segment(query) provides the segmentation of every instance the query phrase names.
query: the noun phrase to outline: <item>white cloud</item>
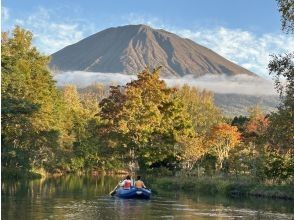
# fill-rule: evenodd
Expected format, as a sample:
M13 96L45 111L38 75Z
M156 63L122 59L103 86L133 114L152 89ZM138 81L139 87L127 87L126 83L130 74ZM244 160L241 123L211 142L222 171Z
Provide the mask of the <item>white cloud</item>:
M33 32L34 36L35 45L43 52L50 54L59 50L84 38L86 33L91 26L86 25L88 24L83 24L76 22L57 22L58 19L53 19L55 16L55 12L43 8L39 8L38 11L31 15L26 19L16 19L14 24L18 24L25 28L30 30Z
M252 95L271 95L276 94L273 83L272 81L262 78L258 78L246 75L227 76L225 75L208 75L210 74L197 78L192 77L194 76L188 75L178 79L165 79L166 83L171 86L188 84L189 85L204 89L218 93L232 93Z
M274 89L273 82L262 78L258 78L250 76L244 75L239 75L230 77L223 75L206 75L202 77L196 78L190 75L180 78L163 78L169 86L180 86L186 84L198 87L202 89L206 89L218 93L235 93L253 95L269 95L276 94ZM57 82L57 86L63 86L67 84L74 84L80 87L85 87L94 83L102 83L107 84L111 83L123 85L132 80L137 78L136 75L127 75L119 73L100 73L94 72L74 71L72 72L65 72L55 75L54 78Z
M1 6L1 16L2 22L6 22L9 18L9 9L3 6Z
M72 71L70 72L66 72L60 73L54 76L54 80L58 81L57 82L57 86L63 86L69 84L73 84L81 88L88 86L95 83L112 84L116 84L123 85L132 80L137 78L136 75L129 75L118 73L104 73L94 72L76 71Z
M212 29L203 29L198 31L184 30L176 30L175 32L181 36L191 39L198 43L211 49L228 59L260 75L264 76L268 76L267 66L270 59L270 54L277 53L283 53L291 51L294 51L294 40L293 36L276 34L265 34L258 36L250 32L238 29L230 29L222 27Z

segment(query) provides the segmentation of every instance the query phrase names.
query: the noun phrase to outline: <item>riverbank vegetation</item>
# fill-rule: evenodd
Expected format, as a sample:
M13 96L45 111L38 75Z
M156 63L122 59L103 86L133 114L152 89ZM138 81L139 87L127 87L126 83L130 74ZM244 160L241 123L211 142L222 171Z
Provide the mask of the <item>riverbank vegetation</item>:
M215 196L219 195L223 195L231 197L245 197L249 196L279 199L294 200L294 189L293 184L278 184L270 182L259 182L252 178L248 177L241 177L243 176L237 178L232 176L223 177L219 176L206 177L186 177L179 176L175 177L165 177L149 178L149 183L153 189L162 190L182 191L189 194L200 194Z

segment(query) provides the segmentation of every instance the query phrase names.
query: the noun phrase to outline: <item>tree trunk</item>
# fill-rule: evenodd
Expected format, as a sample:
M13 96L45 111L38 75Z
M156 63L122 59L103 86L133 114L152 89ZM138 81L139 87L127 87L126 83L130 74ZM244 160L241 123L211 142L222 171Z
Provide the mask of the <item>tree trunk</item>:
M217 164L216 165L216 170L218 171L222 170L223 166L223 160L219 160Z

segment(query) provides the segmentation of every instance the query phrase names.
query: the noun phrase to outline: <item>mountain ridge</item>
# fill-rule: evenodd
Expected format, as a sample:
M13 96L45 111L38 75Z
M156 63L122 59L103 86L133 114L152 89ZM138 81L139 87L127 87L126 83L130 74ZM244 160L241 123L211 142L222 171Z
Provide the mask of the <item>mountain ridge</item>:
M52 59L49 65L50 69L56 69L62 71L73 71L112 72L118 72L128 74L135 74L141 71L146 67L151 67L162 66L162 76L175 76L179 77L192 74L197 77L207 74L218 74L233 75L244 74L253 76L257 75L234 63L219 55L210 49L200 45L189 39L181 37L175 34L162 29L154 29L146 25L127 25L125 26L113 27L103 30L83 39L75 44L69 45L51 55Z

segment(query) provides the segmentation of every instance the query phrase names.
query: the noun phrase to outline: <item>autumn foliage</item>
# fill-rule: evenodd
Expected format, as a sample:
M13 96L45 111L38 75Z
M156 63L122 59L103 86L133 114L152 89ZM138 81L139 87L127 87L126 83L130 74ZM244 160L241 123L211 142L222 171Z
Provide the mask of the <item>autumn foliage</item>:
M219 124L214 126L211 131L210 135L209 142L213 147L213 151L217 157L218 159L219 170L220 168L221 170L224 159L228 158L229 154L229 151L235 147L236 145L240 143L241 134L238 132L238 128L236 126L232 126L226 123L221 123Z
M263 114L261 110L257 107L249 109L250 116L249 121L246 122L245 127L246 132L251 135L255 136L259 136L265 134L269 125L269 121L268 117Z

